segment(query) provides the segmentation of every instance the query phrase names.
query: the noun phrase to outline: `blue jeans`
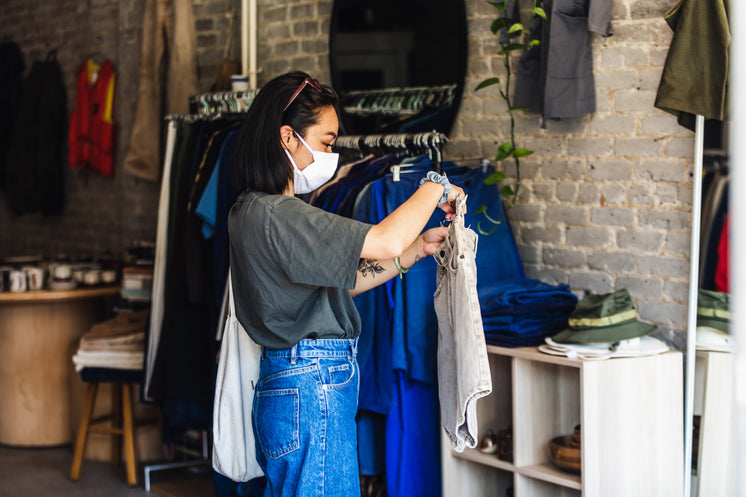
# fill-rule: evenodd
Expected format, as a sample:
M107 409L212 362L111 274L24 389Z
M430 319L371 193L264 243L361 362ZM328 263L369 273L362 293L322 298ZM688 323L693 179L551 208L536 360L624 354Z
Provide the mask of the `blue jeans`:
M268 483L263 497L322 497L327 496L360 497L355 416L359 386L359 375L357 363L357 340L325 340L303 340L290 349L263 351L252 413L257 447L257 459L265 473Z

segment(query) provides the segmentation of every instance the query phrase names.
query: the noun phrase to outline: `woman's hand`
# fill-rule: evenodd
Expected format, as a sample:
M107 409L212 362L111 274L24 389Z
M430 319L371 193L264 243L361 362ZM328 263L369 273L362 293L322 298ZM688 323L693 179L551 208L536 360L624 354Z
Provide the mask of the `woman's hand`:
M421 234L422 244L422 250L426 256L432 255L440 247L446 236L448 231L448 227L435 227L437 228L432 228L426 231Z
M437 206L446 213L446 220L452 220L455 216L455 204L457 197L464 201L466 196L462 188L455 185L451 184L451 190L448 196L448 200ZM464 215L467 211L466 204L464 204L463 211Z

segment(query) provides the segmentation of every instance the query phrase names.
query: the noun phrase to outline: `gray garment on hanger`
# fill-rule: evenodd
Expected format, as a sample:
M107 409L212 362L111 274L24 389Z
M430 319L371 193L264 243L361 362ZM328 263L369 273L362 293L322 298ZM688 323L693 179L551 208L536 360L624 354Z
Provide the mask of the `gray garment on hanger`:
M474 231L464 226L464 215L459 212L454 219L445 240L434 255L438 263L437 286L433 301L438 321L438 349L437 353L438 387L442 423L454 450L461 452L466 447L474 448L477 444L478 432L476 401L492 392L491 376L476 285L476 266L475 262L478 236Z
M572 118L595 112L595 95L590 32L596 32L604 36L611 36L613 32L611 26L612 0L545 0L541 3L547 15L547 20L536 17L530 28L532 39L537 39L541 42L524 53L519 62L514 104L528 107L533 112L540 113L544 119Z

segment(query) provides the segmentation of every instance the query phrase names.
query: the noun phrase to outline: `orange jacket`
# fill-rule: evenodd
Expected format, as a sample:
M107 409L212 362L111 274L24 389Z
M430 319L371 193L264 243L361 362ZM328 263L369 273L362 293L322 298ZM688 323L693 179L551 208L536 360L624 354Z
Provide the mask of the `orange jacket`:
M68 161L71 168L88 168L98 171L102 176L109 177L114 176L114 136L115 128L112 116L115 79L115 71L113 65L107 60L100 66L89 58L82 63L78 72L75 110L70 114L69 141L68 139L69 152Z

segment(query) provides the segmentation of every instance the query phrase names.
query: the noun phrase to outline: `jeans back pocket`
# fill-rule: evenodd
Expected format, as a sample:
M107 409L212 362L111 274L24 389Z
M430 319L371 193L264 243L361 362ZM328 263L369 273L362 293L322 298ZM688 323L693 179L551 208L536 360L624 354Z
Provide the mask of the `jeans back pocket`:
M266 457L275 459L287 454L299 448L299 392L297 388L290 388L286 389L262 390L257 392L255 402L256 421L258 429L256 434L262 451Z

